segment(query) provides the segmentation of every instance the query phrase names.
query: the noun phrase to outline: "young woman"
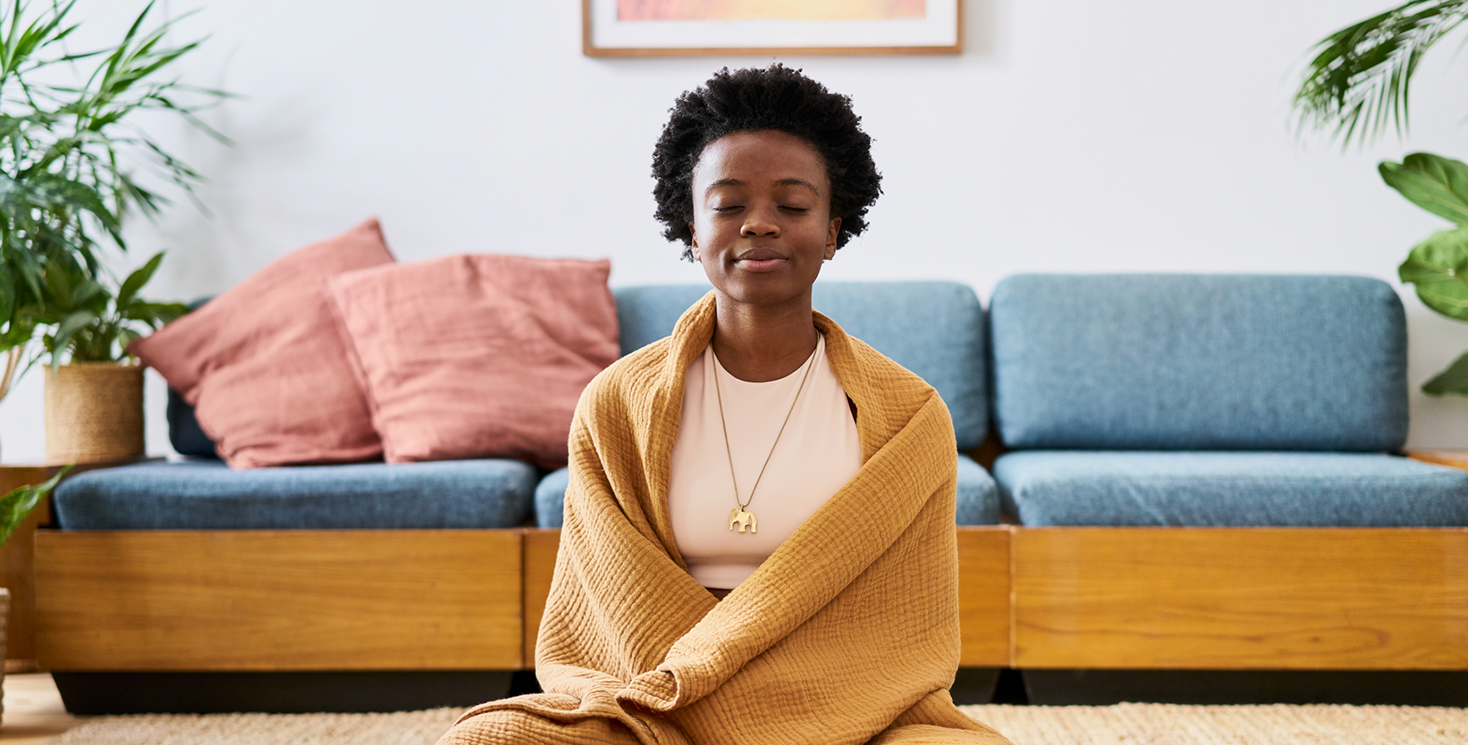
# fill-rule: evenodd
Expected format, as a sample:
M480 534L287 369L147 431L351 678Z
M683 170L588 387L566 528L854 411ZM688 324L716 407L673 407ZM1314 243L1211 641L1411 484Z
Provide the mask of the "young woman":
M881 191L869 144L848 99L779 64L763 69L725 70L678 100L654 152L656 215L689 259L701 263L714 289L681 317L672 336L621 359L591 383L580 401L570 437L571 479L556 571L536 650L537 674L545 693L491 702L467 712L442 743L1008 743L1000 734L958 712L948 694L958 662L954 434L947 410L932 387L812 311L812 287L824 262L866 227L865 214Z

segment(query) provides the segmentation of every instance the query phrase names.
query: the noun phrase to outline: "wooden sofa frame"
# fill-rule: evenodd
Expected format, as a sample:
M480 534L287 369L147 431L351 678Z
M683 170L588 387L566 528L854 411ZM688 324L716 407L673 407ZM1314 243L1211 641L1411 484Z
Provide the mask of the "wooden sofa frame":
M1041 528L958 526L962 666L1032 669L1468 670L1468 528ZM66 531L41 529L34 534L37 648L40 668L55 671L222 671L511 670L533 668L534 642L554 566L558 529L326 531Z

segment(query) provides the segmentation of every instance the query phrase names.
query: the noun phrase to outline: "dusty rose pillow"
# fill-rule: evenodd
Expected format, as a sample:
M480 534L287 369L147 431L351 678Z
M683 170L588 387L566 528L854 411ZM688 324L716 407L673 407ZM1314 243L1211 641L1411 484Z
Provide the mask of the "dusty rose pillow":
M609 261L551 260L499 255L458 255L416 263L374 268L342 275L328 283L344 331L357 360L376 428L389 463L484 457L516 458L550 468L566 463L569 427L577 400L586 383L619 356L617 317L608 284Z
M327 297L325 279L347 271L394 263L375 217L344 234L283 256L196 310L129 346L129 351L157 370L194 408L201 427L216 443L220 455L234 468L370 460L381 455L381 443L372 426L367 403L354 374Z

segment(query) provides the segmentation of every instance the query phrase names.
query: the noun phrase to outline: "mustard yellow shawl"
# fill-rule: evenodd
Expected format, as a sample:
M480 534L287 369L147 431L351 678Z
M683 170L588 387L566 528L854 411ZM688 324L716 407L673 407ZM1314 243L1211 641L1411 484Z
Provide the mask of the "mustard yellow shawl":
M960 652L955 531L956 447L948 410L930 385L815 313L835 375L857 408L863 463L859 472L721 603L689 576L672 532L668 508L669 463L679 427L685 371L711 340L715 323L713 292L681 316L673 335L626 357L596 377L581 397L570 435L570 481L557 563L536 651L537 674L545 693L490 702L468 711L442 742L745 743L1008 743L1000 734L958 712L949 694Z

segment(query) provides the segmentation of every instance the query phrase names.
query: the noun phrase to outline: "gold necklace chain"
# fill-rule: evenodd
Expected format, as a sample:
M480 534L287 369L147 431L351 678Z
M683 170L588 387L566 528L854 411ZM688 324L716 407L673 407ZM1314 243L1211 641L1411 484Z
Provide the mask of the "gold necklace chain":
M722 404L722 400L719 382L719 370L721 366L714 355L716 365L714 370L715 386L729 466L739 511L743 512L751 502L767 466L790 418L812 368L820 344L804 365L806 369L803 375L795 397L778 433L774 443L761 468L755 483L750 492L748 500L740 502L737 482Z

